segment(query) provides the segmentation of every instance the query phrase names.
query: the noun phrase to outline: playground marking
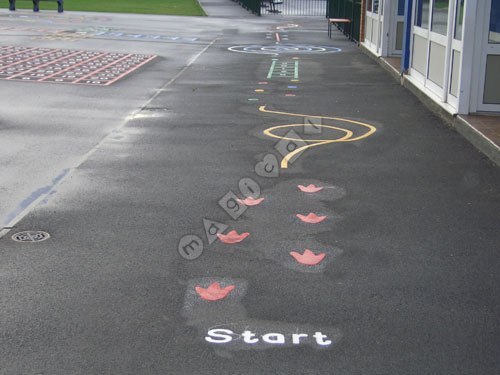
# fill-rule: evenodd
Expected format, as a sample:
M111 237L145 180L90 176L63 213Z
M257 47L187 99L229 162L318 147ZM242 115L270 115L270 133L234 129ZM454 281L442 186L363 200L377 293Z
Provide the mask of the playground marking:
M122 39L141 40L167 41L184 42L195 42L199 39L196 37L185 37L153 34L127 33L115 31L102 31L95 33L89 33L89 36L93 37L112 38Z
M228 295L235 287L235 285L229 285L223 288L222 288L218 282L214 282L206 288L204 288L201 286L196 286L195 289L198 295L203 299L211 302L223 299L228 296Z
M152 34L130 33L112 30L108 28L98 27L89 27L64 30L53 30L44 28L22 27L6 26L4 27L0 27L0 32L33 32L41 34L31 37L35 40L65 40L76 41L86 38L109 39L119 39L145 41L170 42L185 43L193 43L198 41L199 37L188 36L184 37L158 34Z
M250 330L245 330L239 334L235 333L233 330L220 328L213 328L208 330L205 340L210 343L215 344L227 344L236 341L251 345L255 345L261 342L264 344L273 345L285 345L287 341L293 345L300 345L305 342L312 343L320 347L328 347L334 342L328 338L329 337L321 332L315 332L314 334L298 333L285 334L277 332L264 333L260 335ZM311 335L314 339L314 342L310 337Z
M320 253L316 254L310 250L309 249L305 249L305 250L302 254L297 252L293 251L289 253L298 263L308 266L313 266L318 264L321 263L326 256L326 253Z
M233 46L228 48L229 51L234 52L253 54L265 54L277 56L281 54L305 54L328 53L334 53L343 51L340 48L328 46L319 46L295 44L278 44L274 45L245 45Z
M289 153L281 160L281 168L285 169L288 168L289 161L296 155L310 148L323 145L340 142L355 142L367 138L377 131L375 126L365 123L344 118L323 116L315 116L293 113L278 111L267 110L265 105L258 108L260 112L287 116L318 119L322 120L328 120L336 122L352 124L358 126L365 131L359 135L355 136L353 131L341 127L319 124L315 124L315 127L325 128L339 131L345 134L337 139L309 139L295 138L274 134L274 131L281 129L298 128L303 128L305 123L280 125L268 128L263 133L269 137L281 140L285 140L297 142L301 142L310 143L300 147Z
M156 58L157 55L129 54L59 49L17 47L7 46L0 49L0 79L26 81L95 85L108 86Z
M273 59L271 66L268 72L267 79L276 78L289 78L298 79L299 73L299 60L291 61L283 61L281 62L277 59Z
M286 24L288 25L284 25L276 27L277 30L283 30L293 28L297 28L300 26L297 24Z

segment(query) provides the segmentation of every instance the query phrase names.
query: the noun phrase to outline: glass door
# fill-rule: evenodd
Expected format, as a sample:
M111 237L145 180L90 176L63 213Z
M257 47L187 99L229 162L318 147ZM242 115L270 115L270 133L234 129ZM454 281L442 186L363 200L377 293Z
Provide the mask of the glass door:
M427 93L440 102L448 104L452 49L455 48L459 53L461 49L461 40L453 44L454 23L456 11L457 0L416 0L414 4L414 17L412 45L412 54L410 70L411 76L416 78L425 88ZM455 69L460 70L460 66L455 64ZM460 56L456 55L456 61L460 61Z
M487 20L483 29L483 41L481 69L478 102L478 111L491 111L500 112L500 0L486 0L487 7L485 8L490 11L485 15Z
M458 99L460 88L460 80L462 75L461 70L462 70L463 40L463 25L465 9L465 0L455 0L454 18L453 21L451 49L448 85L448 102L456 108L458 107Z
M404 20L405 0L394 0L390 3L391 5L391 12L390 17L391 23L389 36L390 34L389 49L389 55L401 55L404 35Z
M382 39L381 37L383 25L383 6L384 0L366 0L365 37L365 44L374 52L378 55L382 55Z

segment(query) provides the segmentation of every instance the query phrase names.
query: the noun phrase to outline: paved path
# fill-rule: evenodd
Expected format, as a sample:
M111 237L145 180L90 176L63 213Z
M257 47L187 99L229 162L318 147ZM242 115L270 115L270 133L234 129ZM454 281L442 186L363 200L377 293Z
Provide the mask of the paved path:
M1 81L2 142L12 149L2 148L4 207L16 207L41 187L51 186L34 200L39 199L0 241L0 374L492 374L499 371L498 320L500 172L461 137L445 126L377 65L338 35L328 40L322 19L230 19L165 17L65 14L63 19L46 15L13 19L1 14L13 29L0 31L9 45L157 55L155 59L109 86ZM10 235L31 229L49 232L50 239L34 243L14 242ZM66 170L60 181L50 183Z

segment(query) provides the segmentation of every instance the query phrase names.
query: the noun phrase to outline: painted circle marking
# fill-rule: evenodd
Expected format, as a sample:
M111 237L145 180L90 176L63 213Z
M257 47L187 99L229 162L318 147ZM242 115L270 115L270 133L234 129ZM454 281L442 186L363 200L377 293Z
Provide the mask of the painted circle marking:
M178 251L180 255L184 258L188 260L194 260L201 256L203 252L203 246L204 248L203 242L201 238L195 235L187 235L182 237L178 245Z
M268 54L272 55L287 54L292 53L294 54L299 53L303 54L324 53L335 53L343 51L339 48L330 46L320 46L296 44L282 44L278 45L248 45L232 46L227 49L232 52L236 52L254 54Z

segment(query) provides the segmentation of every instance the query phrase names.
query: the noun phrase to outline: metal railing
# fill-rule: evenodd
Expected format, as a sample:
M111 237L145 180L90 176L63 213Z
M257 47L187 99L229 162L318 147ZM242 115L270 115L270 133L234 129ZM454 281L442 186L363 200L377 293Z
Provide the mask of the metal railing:
M327 13L328 0L262 0L262 14L265 15L269 14L291 16L318 16L325 17Z
M15 11L16 9L16 0L9 0L9 10L11 11ZM39 4L40 0L33 0L33 11L35 12L39 12ZM54 0L57 1L58 8L58 12L61 13L64 11L63 6L63 0Z
M361 7L361 0L328 0L328 7L327 18L344 18L352 20L350 24L339 24L338 27L347 35L352 39L359 42L360 37Z
M244 8L255 14L259 16L261 15L261 0L232 0L238 3Z
M232 0L238 3L244 8L259 16L262 15L274 15L297 16L317 16L326 17L328 10L329 0Z

